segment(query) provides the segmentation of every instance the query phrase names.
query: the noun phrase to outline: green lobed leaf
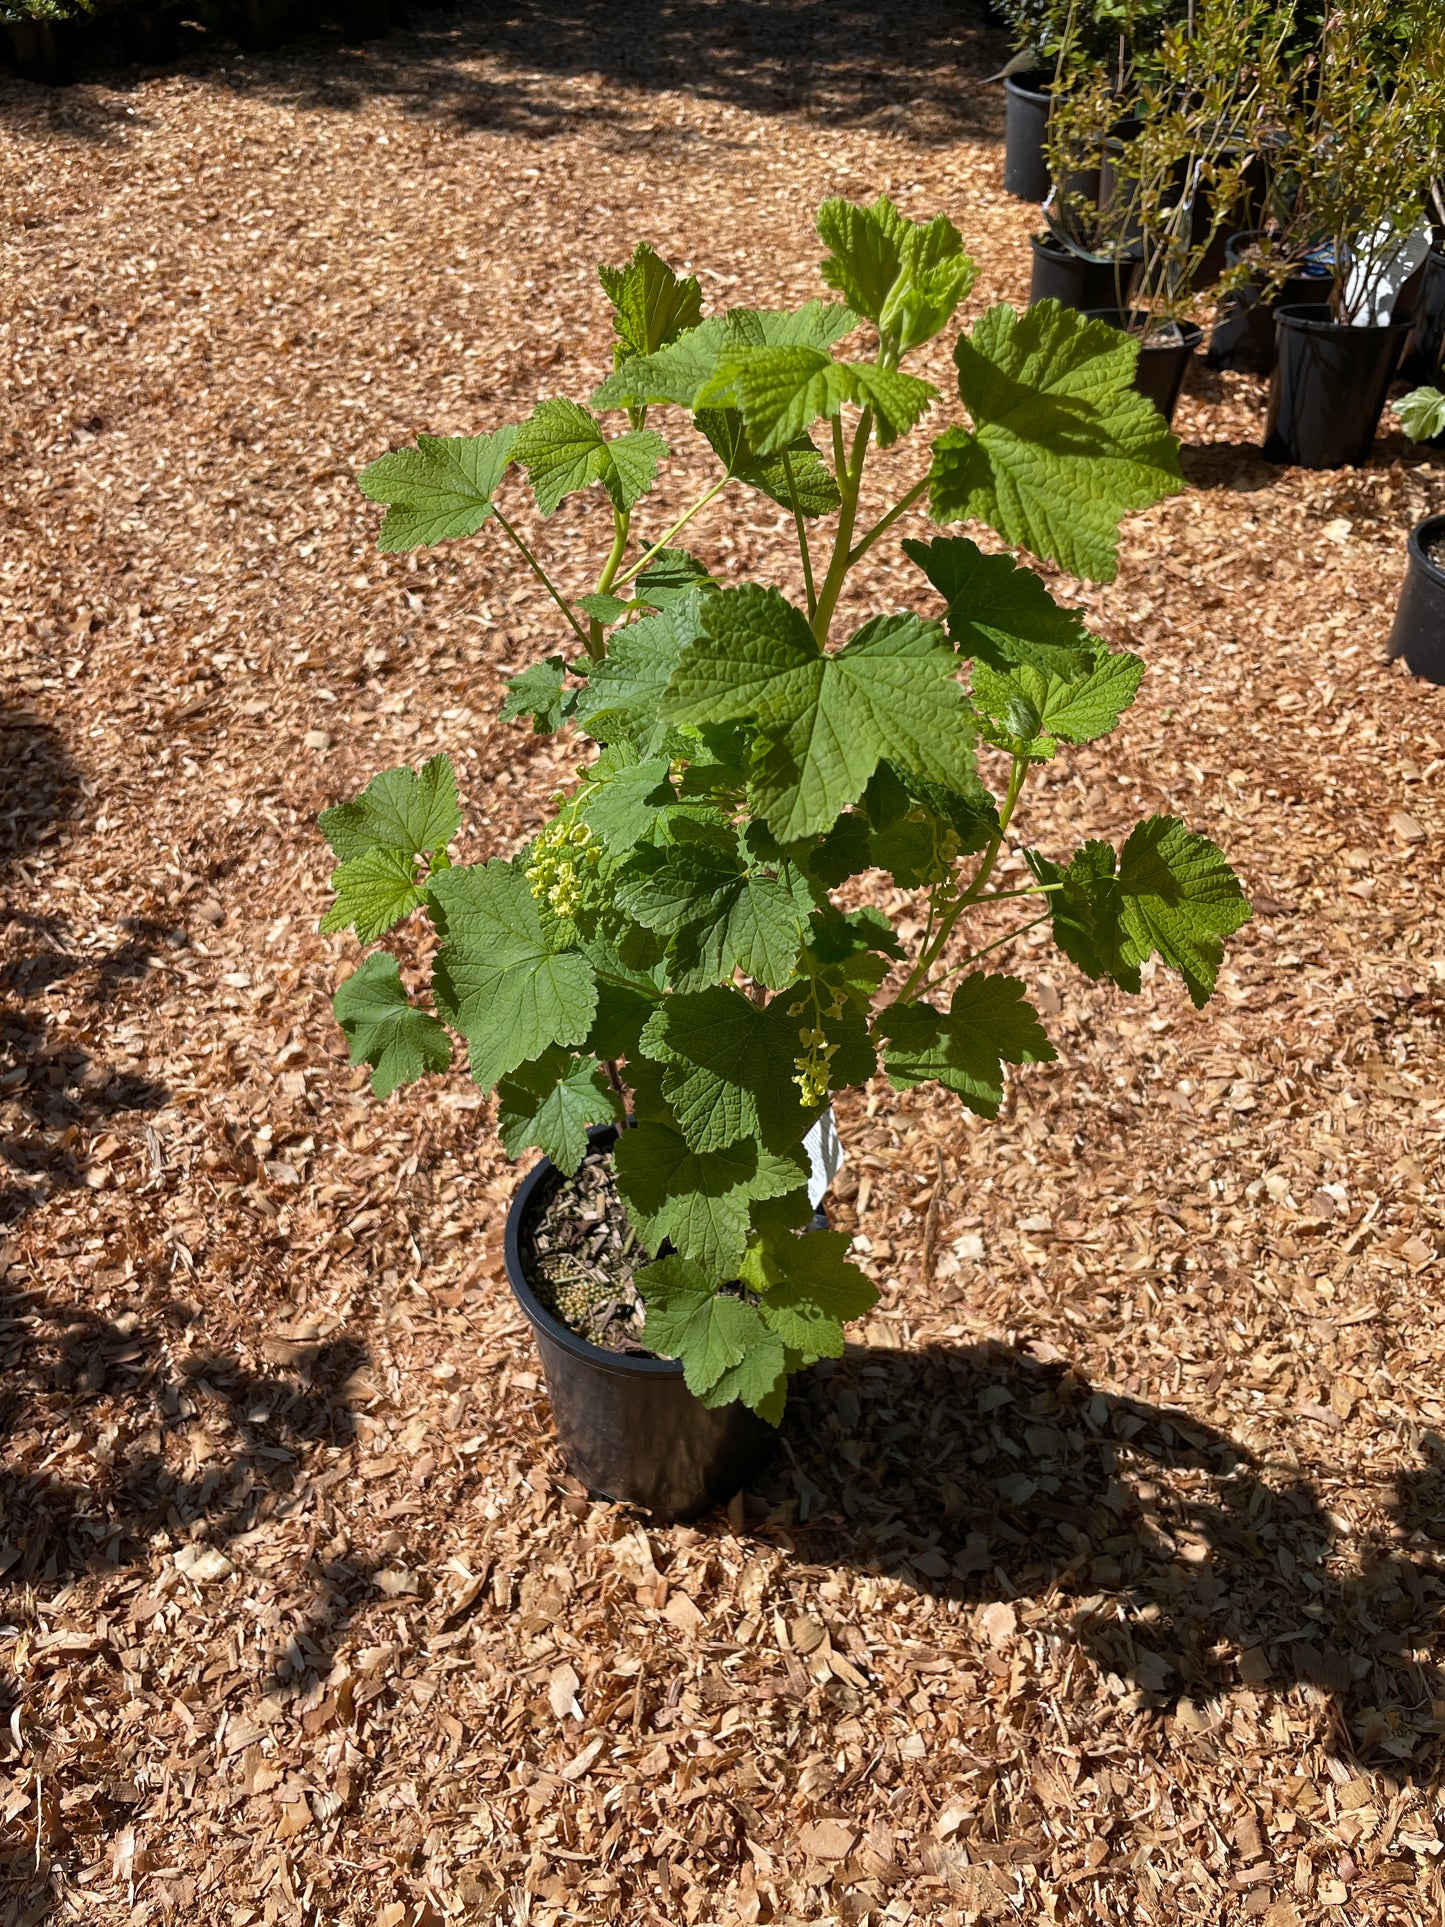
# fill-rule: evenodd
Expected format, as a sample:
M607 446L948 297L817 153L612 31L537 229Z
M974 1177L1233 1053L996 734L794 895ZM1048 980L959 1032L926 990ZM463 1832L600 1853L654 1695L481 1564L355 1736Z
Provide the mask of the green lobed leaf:
M346 861L378 848L402 851L411 856L433 855L450 841L461 824L454 770L449 758L443 754L430 758L419 772L403 767L376 775L358 799L322 812L317 822L339 860Z
M690 991L731 978L735 969L772 989L779 989L792 979L814 901L807 885L791 864L783 863L774 872L748 864L731 838L731 849L682 842L663 853L656 865L619 884L618 901L628 914L670 940L671 976L676 990Z
M1250 919L1251 910L1237 877L1215 844L1170 815L1159 815L1138 824L1119 853L1098 840L1085 843L1065 868L1032 851L1026 855L1039 881L1060 886L1050 896L1055 942L1091 978L1107 977L1131 993L1140 990L1139 964L1157 951L1163 962L1180 974L1197 1009L1213 992L1223 955L1223 939Z
M769 1391L782 1361L780 1343L771 1337L756 1308L737 1295L719 1293L713 1281L698 1266L681 1257L667 1257L636 1272L634 1280L647 1312L642 1342L658 1355L682 1360L687 1388L702 1399L714 1391L725 1374L743 1365L753 1352L762 1353L758 1366L768 1375L762 1393ZM713 1401L724 1404L741 1393Z
M588 1127L621 1120L623 1105L596 1059L553 1046L532 1062L523 1064L498 1083L498 1133L509 1156L516 1158L529 1147L539 1148L564 1175L573 1175L586 1155Z
M644 1119L619 1135L613 1160L617 1184L637 1233L651 1253L669 1239L681 1255L694 1261L719 1280L735 1278L745 1252L750 1206L753 1200L789 1194L806 1180L808 1167L800 1152L786 1157L769 1152L752 1141L739 1142L714 1151L694 1152L680 1132L664 1122Z
M594 416L582 406L563 397L539 402L531 417L516 430L512 457L526 467L539 508L545 516L553 513L566 496L601 481L618 512L626 512L653 485L659 460L668 451L664 439L651 429L631 430L609 441Z
M798 1052L797 1023L788 1016L784 997L761 1009L733 985L718 985L693 993L676 992L664 1000L650 1018L641 1037L642 1052L665 1067L661 1085L687 1143L697 1151L718 1150L742 1138L758 1138L769 1148L784 1154L801 1141L816 1113L802 1108L793 1079L793 1061Z
M637 577L635 587L637 598L655 609L664 610L685 599L695 590L711 583L712 578L706 566L683 548L663 548L658 551L649 565Z
M506 426L489 435L466 438L440 438L419 434L416 446L393 451L369 465L357 479L363 494L389 506L377 541L381 552L400 552L475 533L493 512L493 498L513 454L514 429Z
M329 933L353 928L363 944L374 941L426 900L426 888L417 882L417 860L402 849L374 848L341 864L330 879L337 900L321 920L320 932Z
M809 346L768 346L734 348L721 356L715 374L696 397L699 408L732 406L740 411L748 437L759 455L775 454L797 441L815 419L836 419L845 401L873 407L880 445L887 446L916 424L938 393L932 385L916 377L866 363L839 363L825 351Z
M538 908L522 873L497 858L485 865L452 868L432 876L431 892L440 909L445 941L435 967L434 988L439 1009L467 1039L472 1076L484 1089L555 1044L580 1045L592 1025L598 999L593 966L578 952L555 952L544 935Z
M350 1044L350 1063L372 1065L371 1086L376 1097L384 1099L400 1085L417 1080L424 1072L445 1070L451 1062L452 1044L445 1029L432 1014L412 1004L401 981L397 959L388 952L375 952L339 987L333 998L333 1011Z
M623 268L598 267L599 279L614 309L613 324L618 339L613 353L618 367L630 360L650 354L697 325L701 318L701 286L695 277L679 277L647 242L639 242L629 263Z
M595 791L578 809L578 818L592 829L612 856L624 854L652 832L657 813L676 801L669 777L669 764L665 756L639 760L628 744L620 743L606 749L588 774L589 782L596 785Z
M906 1089L934 1079L954 1092L979 1116L996 1117L1004 1089L1003 1065L1053 1061L1056 1055L1032 1006L1025 1001L1025 986L1013 977L974 972L957 985L946 1013L927 1003L894 1004L879 1017L878 1029L888 1040L883 1063L895 1088Z
M930 481L931 511L936 522L983 519L1010 543L1025 546L1082 577L1111 582L1117 572L1118 526L1124 516L1183 490L1177 444L1161 414L1132 387L1138 346L1120 331L1044 299L1020 315L1005 304L995 305L954 347L961 396L973 419L973 430L950 429L935 442Z
M561 655L555 655L524 669L506 682L507 694L499 717L504 722L529 716L533 718L533 733L552 733L572 714L574 696L565 686L569 665Z
M812 520L831 513L839 507L841 498L833 476L809 437L803 434L778 453L767 457L759 456L747 434L741 413L736 409L699 410L694 422L723 462L728 474L747 486L754 487L780 505L791 509L795 500L799 513Z
M597 620L605 626L611 626L625 616L633 605L628 601L608 593L591 593L577 597L577 607L590 618Z
M900 546L919 567L946 602L945 627L963 656L1003 669L1020 664L1061 677L1079 676L1089 668L1097 646L1078 612L1057 605L1040 577L1027 567L1016 567L1008 555L987 555L966 537L940 537L926 542L906 538Z
M822 650L803 615L774 590L751 584L706 596L701 607L702 633L685 651L662 699L662 718L677 722L754 718L769 742L753 783L753 807L781 841L788 842L828 830L842 810L861 795L879 761L885 757L942 784L963 790L973 778L972 729L956 675L957 660L938 626L911 615L874 618L835 654Z
M976 706L986 720L983 731L1000 747L1043 760L1053 755L1059 738L1076 744L1091 741L1110 732L1136 695L1146 667L1141 659L1127 652L1112 652L1100 644L1090 673L1073 679L1043 674L1031 668L1017 668L1003 675L983 665L975 666L971 689ZM1013 722L1026 722L1025 730L1014 731Z
M894 343L897 353L905 353L939 333L972 285L977 265L965 254L958 230L941 214L925 225L911 221L884 195L869 208L840 198L825 201L817 217L817 232L831 252L821 265L822 279L842 294L851 307L875 322L883 339Z
M591 398L594 407L603 409L669 403L694 408L699 391L713 378L722 355L732 349L754 346L803 346L825 351L856 325L857 318L849 309L814 299L797 311L761 311L736 308L721 316L710 316L662 350L628 362L598 387Z
M576 714L588 731L606 743L621 737L644 756L662 747L668 728L660 719L660 703L687 644L700 633L698 598L692 593L663 610L629 625L611 639L605 660L591 666L587 686L578 696Z
M1391 404L1407 436L1415 442L1428 442L1445 435L1445 393L1431 386L1421 386Z
M788 1346L799 1353L804 1366L822 1357L843 1356L845 1323L868 1312L877 1304L880 1294L861 1269L845 1260L851 1239L843 1231L812 1231L767 1241L766 1254L779 1279L763 1292L759 1308L763 1321Z

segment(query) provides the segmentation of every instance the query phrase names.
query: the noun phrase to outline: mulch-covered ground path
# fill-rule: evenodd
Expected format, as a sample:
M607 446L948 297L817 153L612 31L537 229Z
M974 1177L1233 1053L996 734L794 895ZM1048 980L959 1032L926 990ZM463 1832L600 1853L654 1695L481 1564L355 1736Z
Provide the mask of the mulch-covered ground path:
M5 1921L268 1923L930 1921L1439 1923L1445 1742L1445 1306L1442 1302L1445 696L1383 662L1406 528L1445 494L1443 467L1387 431L1363 473L1279 473L1260 461L1261 384L1196 371L1179 413L1191 491L1128 527L1118 584L1074 595L1151 669L1114 755L1076 754L1040 783L1027 833L1056 852L1169 807L1223 843L1258 904L1205 1014L1160 975L1129 1001L1021 947L1061 1057L1024 1075L995 1127L926 1092L848 1104L840 1202L884 1298L845 1361L798 1392L768 1481L725 1516L660 1530L568 1482L531 1343L499 1270L510 1170L464 1073L378 1107L344 1059L327 1003L355 947L316 934L329 864L312 817L378 769L446 747L459 759L472 853L516 848L572 765L571 749L496 723L501 678L558 640L491 542L383 560L353 472L394 440L515 420L542 393L587 393L610 356L595 268L645 237L700 272L712 304L816 293L810 210L837 190L952 214L982 262L969 310L1026 292L1030 211L1002 198L997 35L959 7L571 5L445 14L364 50L325 35L263 57L196 48L162 77L96 66L66 94L0 82L1 808L4 858L0 1398L0 1861ZM783 517L757 501L696 535L714 565L792 580ZM896 607L922 586L895 552L880 553L870 593ZM569 581L590 535L569 509L544 534Z

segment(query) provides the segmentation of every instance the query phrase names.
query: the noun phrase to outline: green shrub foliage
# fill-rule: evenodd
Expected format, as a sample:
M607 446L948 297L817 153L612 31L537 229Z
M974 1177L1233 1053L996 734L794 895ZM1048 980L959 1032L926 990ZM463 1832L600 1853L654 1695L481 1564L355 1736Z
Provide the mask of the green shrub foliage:
M1020 890L994 880L1030 774L1061 750L1107 734L1136 695L1143 663L1098 641L1032 570L958 532L910 542L922 609L877 613L845 634L837 614L848 575L905 510L926 497L935 523L981 525L1082 577L1114 577L1120 518L1181 489L1175 442L1133 383L1135 344L1056 305L990 308L953 348L967 424L945 428L907 490L862 514L868 454L913 434L940 397L902 362L949 325L976 272L949 220L914 223L883 198L868 208L831 200L818 215L828 298L788 311L702 312L698 281L676 276L647 244L601 280L614 309L614 365L589 402L543 399L527 421L467 440L423 437L368 467L361 488L386 506L380 547L395 551L472 535L493 522L557 607L558 651L512 678L502 713L540 732L576 731L578 781L524 849L474 866L449 860L461 817L450 761L387 772L320 821L338 860L326 930L352 929L368 945L412 914L431 919L439 940L428 992L417 994L386 949L374 950L336 994L336 1014L379 1094L450 1064L459 1037L512 1155L537 1146L567 1173L579 1165L589 1126L631 1118L615 1147L615 1175L641 1243L656 1260L638 1274L651 1346L683 1361L689 1386L710 1405L740 1399L776 1420L793 1370L842 1351L844 1326L876 1298L839 1233L808 1233L806 1135L834 1093L884 1073L898 1089L939 1082L982 1117L998 1113L1006 1067L1055 1056L1021 981L991 966L1010 938L969 947L970 914L1014 900L1086 974L1137 991L1141 963L1157 954L1202 1005L1248 904L1218 849L1170 816L1146 819L1122 843L1027 855L1031 880ZM724 583L676 538L711 501L759 491L790 513L799 543L795 584ZM525 480L543 517L580 492L596 504L611 541L594 588L574 599L556 587L505 506ZM719 471L687 512L646 542L633 527L669 449L657 422L701 436ZM845 886L877 871L917 897L913 945Z

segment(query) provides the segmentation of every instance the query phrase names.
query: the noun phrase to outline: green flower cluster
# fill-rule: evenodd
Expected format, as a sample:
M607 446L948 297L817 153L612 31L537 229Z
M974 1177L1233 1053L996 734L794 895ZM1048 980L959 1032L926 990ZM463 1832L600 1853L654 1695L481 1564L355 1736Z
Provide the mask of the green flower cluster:
M532 860L524 872L535 901L562 921L574 920L583 903L585 884L602 860L602 847L590 828L565 812L540 832L534 843Z
M823 986L813 977L807 996L787 1005L788 1016L802 1019L811 1008L811 1018L798 1034L802 1050L794 1060L796 1074L792 1081L799 1087L801 1104L807 1110L827 1102L830 1086L832 1060L838 1049L837 1040L830 1041L823 1027L825 1018L836 1022L844 1016L847 998L841 988ZM820 988L827 990L826 1000L820 994Z

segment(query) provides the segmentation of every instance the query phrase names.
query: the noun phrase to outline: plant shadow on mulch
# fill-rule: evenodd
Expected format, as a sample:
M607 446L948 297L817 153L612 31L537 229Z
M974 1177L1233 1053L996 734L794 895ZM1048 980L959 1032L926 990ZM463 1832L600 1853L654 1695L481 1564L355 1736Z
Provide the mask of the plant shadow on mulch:
M79 774L54 727L20 712L0 712L0 887L4 892L0 973L0 1079L0 1093L20 1115L0 1130L0 1230L57 1190L74 1188L85 1182L72 1148L77 1136L123 1113L159 1109L170 1094L152 1079L110 1070L90 1049L51 1042L52 1017L34 1001L61 980L72 979L73 1002L80 1007L79 1027L105 1038L106 1014L121 986L145 975L157 946L185 942L184 933L143 918L123 920L124 938L107 950L72 948L73 926L65 916L37 914L24 906L30 883L22 863L72 816L83 793Z
M1238 1443L1177 1411L1097 1391L1066 1364L1047 1364L997 1344L912 1350L856 1347L802 1385L783 1433L795 1467L781 1460L758 1489L805 1562L889 1576L953 1600L1047 1603L1054 1630L1076 1641L1138 1706L1170 1712L1219 1700L1226 1720L1232 1694L1306 1684L1320 1690L1325 1742L1336 1756L1364 1762L1402 1782L1438 1786L1445 1778L1438 1709L1445 1687L1439 1662L1415 1657L1421 1648L1445 1658L1445 1439L1426 1434L1422 1467L1398 1480L1389 1504L1396 1532L1353 1542L1354 1575L1340 1579L1324 1562L1347 1542L1315 1483L1261 1468Z
M414 11L407 29L360 46L345 46L333 28L297 33L275 51L242 55L222 34L185 31L182 71L219 87L272 94L298 105L345 110L382 95L398 99L409 113L444 117L463 127L512 132L543 140L592 121L627 135L629 117L616 100L587 104L548 90L548 82L589 75L631 90L680 91L762 114L800 114L839 127L907 111L914 138L946 140L1001 131L1002 93L979 85L976 75L1001 65L1008 49L1004 32L988 23L981 0L961 8L938 1L889 12L847 0L723 0L684 6L656 0L623 9L599 0L467 5L453 12ZM128 122L99 97L59 104L42 89L0 86L0 111L28 116L42 103L78 138L118 139ZM134 87L140 75L103 42L87 51L81 75L120 90ZM470 70L463 63L481 56L514 70L503 77Z

